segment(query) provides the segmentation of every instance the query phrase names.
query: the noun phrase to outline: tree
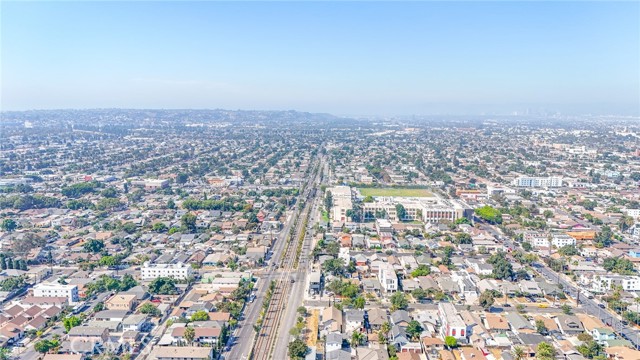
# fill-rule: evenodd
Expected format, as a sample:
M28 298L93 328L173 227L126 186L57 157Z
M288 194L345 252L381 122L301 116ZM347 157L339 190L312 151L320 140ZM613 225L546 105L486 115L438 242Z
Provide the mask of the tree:
M475 214L484 220L494 224L502 224L502 217L500 211L488 205L486 205L480 208L475 209Z
M103 302L99 302L93 307L93 311L95 312L99 312L105 309L105 306Z
M170 295L177 294L177 291L175 287L175 280L172 278L164 277L160 277L153 280L149 285L149 292L153 294L162 295Z
M152 231L160 233L166 232L168 228L164 223L160 222L158 222L152 225Z
M428 296L428 292L421 288L417 288L411 292L411 294L415 299L419 301L427 298Z
M50 351L51 350L59 347L59 341L56 339L52 340L48 340L44 339L46 340L41 340L35 343L34 345L34 349L38 352L44 354Z
M532 245L528 242L523 242L522 244L522 248L526 251L531 251L533 249Z
M414 320L410 321L406 329L406 334L410 335L411 339L415 340L419 339L420 334L422 333L423 329L421 325L418 321Z
M489 309L493 305L495 300L493 291L489 290L485 290L479 297L479 305L485 309L485 310Z
M297 309L297 311L301 316L306 317L308 315L308 311L306 307L302 306L299 306Z
M176 207L175 203L173 199L169 199L167 202L167 208L170 209L175 209Z
M71 329L71 328L75 327L81 324L81 319L75 316L69 316L71 317L66 317L63 321L63 325L67 334Z
M550 210L546 210L543 212L543 216L547 219L548 219L554 216L553 211Z
M396 210L396 214L399 221L402 221L406 219L406 215L407 213L405 208L402 204L398 204L395 206Z
M107 188L101 192L101 195L106 198L116 198L118 195L116 188L110 187L108 188Z
M572 313L572 307L567 304L563 304L561 307L562 312L567 315L573 314Z
M293 360L300 360L304 359L306 354L308 350L308 348L304 341L298 338L295 339L295 340L288 344L288 353L289 357Z
M601 231L596 234L595 241L599 246L603 247L607 247L611 245L613 241L613 233L609 226L605 225L601 227Z
M396 292L391 296L390 300L392 305L392 307L391 307L393 311L398 310L403 310L407 308L408 306L408 301L406 297L403 292Z
M365 300L361 295L354 300L354 308L359 309L364 309L365 304Z
M188 344L192 344L194 340L195 336L195 329L192 327L187 326L184 331L183 337Z
M160 310L157 307L150 303L146 303L140 307L140 313L149 315L155 317L159 317L161 314Z
M195 214L189 213L187 213L182 216L181 220L183 228L190 232L195 232L197 228L196 227L196 222L197 218Z
M88 241L83 244L83 249L84 247L85 251L93 253L97 253L101 252L104 247L105 246L103 241L101 240L89 239Z
M17 223L12 219L4 219L0 225L0 228L5 231L8 232L13 232L17 227Z
M591 359L600 355L603 351L603 347L597 342L593 340L589 340L576 347L577 351L586 358Z
M536 328L536 332L542 335L546 335L548 332L548 330L543 320L536 320L535 323Z
M326 211L330 212L333 205L333 197L331 191L327 191L326 194L324 201L324 204Z
M513 348L512 353L514 360L524 360L525 358L525 352L524 348L520 346L517 346Z
M118 261L117 260L114 256L106 255L107 256L102 256L100 260L99 259L99 264L102 266L108 266L106 267L114 266L116 265Z
M184 184L185 183L188 181L188 175L184 173L178 173L176 177L176 183L180 184Z
M445 339L445 345L450 349L456 348L457 346L457 340L455 337L451 336L446 336Z
M358 331L354 331L351 338L351 346L355 348L356 347L357 347L363 343L365 338L364 334Z
M345 266L344 259L340 258L335 258L337 259L331 259L326 261L322 264L323 270L334 275L335 276L344 276L345 272Z
M198 310L200 311L196 311L191 317L191 321L208 321L209 319L209 315L207 311L203 310Z
M473 241L470 235L466 233L457 233L455 237L455 243L460 244L471 244L474 242Z
M541 360L553 360L555 357L556 353L556 349L551 345L545 342L542 342L538 344L538 345L536 353L536 359Z
M0 348L0 360L9 360L11 352L10 352L8 348Z

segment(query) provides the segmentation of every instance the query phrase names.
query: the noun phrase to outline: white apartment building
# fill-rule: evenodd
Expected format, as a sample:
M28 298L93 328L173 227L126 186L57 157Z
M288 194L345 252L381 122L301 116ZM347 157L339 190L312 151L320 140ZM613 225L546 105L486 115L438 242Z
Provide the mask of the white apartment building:
M564 234L551 234L551 243L549 243L549 237L547 234L536 232L527 232L523 238L524 241L528 242L535 248L548 248L551 246L555 246L556 248L560 248L569 245L576 245L576 239L568 235Z
M563 181L562 177L535 177L521 176L513 180L513 185L519 187L561 187Z
M592 288L594 292L602 293L606 293L610 292L613 286L621 286L624 291L640 291L640 276L611 275L601 275L594 278L592 282Z
M640 217L640 209L625 209L625 211L626 215L631 217L635 219L639 219Z
M379 276L379 281L386 292L394 292L398 290L398 279L394 269L389 263L384 263L380 265L378 274Z
M146 261L141 269L141 280L149 280L154 279L160 277L168 277L176 279L187 279L193 274L193 270L191 266L180 262L175 264L152 264Z
M50 283L41 283L34 286L33 291L33 297L63 297L67 298L70 304L74 304L79 301L78 288L76 285L60 284L56 282Z

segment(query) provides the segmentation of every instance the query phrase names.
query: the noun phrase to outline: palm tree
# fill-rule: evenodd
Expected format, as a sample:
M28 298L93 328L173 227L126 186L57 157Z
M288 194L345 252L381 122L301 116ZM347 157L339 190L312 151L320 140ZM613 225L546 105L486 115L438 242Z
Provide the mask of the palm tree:
M354 331L351 338L351 344L353 348L357 347L363 343L365 337L363 336L365 335L358 331Z
M512 355L513 355L515 360L523 360L525 356L525 352L523 347L519 346L515 346L512 351Z
M195 329L192 327L186 327L184 333L183 337L187 342L190 346L193 342L195 337Z

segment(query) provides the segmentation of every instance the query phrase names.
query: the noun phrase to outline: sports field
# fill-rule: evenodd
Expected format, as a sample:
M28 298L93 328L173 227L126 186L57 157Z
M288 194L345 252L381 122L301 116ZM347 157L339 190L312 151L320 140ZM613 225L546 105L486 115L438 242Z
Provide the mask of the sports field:
M370 196L377 197L375 196L395 197L431 197L434 195L432 193L425 189L396 188L358 188L362 196Z

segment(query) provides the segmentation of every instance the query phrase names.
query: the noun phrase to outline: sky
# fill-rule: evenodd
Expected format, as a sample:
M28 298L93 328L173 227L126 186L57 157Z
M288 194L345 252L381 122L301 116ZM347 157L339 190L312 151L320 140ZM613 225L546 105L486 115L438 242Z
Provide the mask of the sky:
M478 2L184 2L22 2L2 1L0 8L0 110L82 108L208 108L312 111L346 115L401 115L510 113L530 109L576 114L640 115L640 2Z

